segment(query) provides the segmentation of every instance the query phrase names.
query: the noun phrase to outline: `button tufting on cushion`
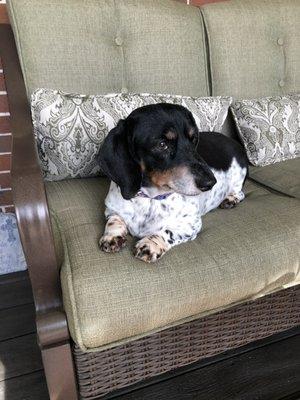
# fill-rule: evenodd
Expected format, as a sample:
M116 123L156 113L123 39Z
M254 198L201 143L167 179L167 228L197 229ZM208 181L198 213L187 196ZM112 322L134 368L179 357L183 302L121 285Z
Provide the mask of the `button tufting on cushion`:
M123 43L123 41L121 37L116 37L115 40L116 45L121 46Z
M282 38L278 38L277 43L279 43L277 44L281 46L285 43L284 42Z
M278 83L280 87L284 87L285 85L285 81L284 80L280 80Z

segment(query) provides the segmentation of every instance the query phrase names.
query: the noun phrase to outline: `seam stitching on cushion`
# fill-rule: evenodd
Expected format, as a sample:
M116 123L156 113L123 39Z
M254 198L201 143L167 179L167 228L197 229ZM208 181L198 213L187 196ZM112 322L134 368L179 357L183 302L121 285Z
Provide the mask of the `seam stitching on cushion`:
M275 186L273 187L269 186L266 184L261 180L259 178L253 177L251 175L247 178L258 185L259 187L261 186L267 190L268 191L277 195L283 195L289 198L292 198L297 200L299 199L295 196L289 193L284 192L282 189L278 188L276 184L272 184Z
M19 30L16 21L15 14L15 10L13 5L13 1L9 1L8 4L11 7L6 7L11 11L10 14L11 15L13 22L13 29L15 36L15 40L19 55L19 60L23 74L23 77L26 88L27 95L28 97L28 85L26 73L26 69L23 60L23 55L20 37Z
M281 46L281 51L283 58L283 80L286 80L287 78L287 67L286 54L284 46ZM281 88L282 90L283 92L283 88Z
M210 46L211 41L208 28L208 23L205 18L205 12L203 7L200 7L199 10L201 14L203 21L203 25L205 33L205 37L207 41L207 66L209 69L210 96L214 96L214 78L212 68L212 59L211 44Z
M287 64L286 53L284 43L281 47L281 51L283 58L283 80L286 81L287 77ZM280 36L284 29L282 29L282 18L283 12L282 7L283 3L281 2L280 1L278 9L280 16L280 32L281 30ZM281 89L282 93L283 91L283 86Z
M124 90L122 89L127 88L127 83L125 71L125 54L124 49L122 44L120 51L121 52L122 64L122 86L121 90Z
M124 32L123 25L121 25L121 15L117 6L116 0L114 0L114 8L115 26L118 26L118 28L115 32L115 33L116 38L119 34L124 39ZM119 46L119 51L121 54L121 60L122 76L121 80L122 80L121 86L122 84L121 92L123 88L127 87L126 77L125 70L125 58L124 45L124 41L123 39L123 43Z
M251 180L249 176L246 178L246 182L248 180L254 185L255 185L256 188L258 188L263 191L264 194L270 194L270 193L272 194L270 190L262 185L256 181L252 179Z
M202 31L203 35L203 46L205 63L205 67L206 85L206 89L209 96L212 96L212 85L211 76L210 57L209 46L208 42L207 31L202 13L200 7L199 8L200 20L202 21L201 26Z
M64 250L64 254L65 258L63 262L62 266L63 267L63 263L69 273L67 280L69 285L69 289L71 304L73 311L73 319L74 327L76 327L79 334L78 337L78 346L84 351L88 350L87 349L84 344L83 339L82 332L80 326L80 324L75 321L79 321L79 316L77 304L73 288L73 277L72 270L70 266L69 248L68 247L64 232L63 231L59 222L59 218L53 209L49 209L55 220L57 224L58 229L61 236ZM61 270L60 273L61 275ZM71 280L70 278L71 275Z

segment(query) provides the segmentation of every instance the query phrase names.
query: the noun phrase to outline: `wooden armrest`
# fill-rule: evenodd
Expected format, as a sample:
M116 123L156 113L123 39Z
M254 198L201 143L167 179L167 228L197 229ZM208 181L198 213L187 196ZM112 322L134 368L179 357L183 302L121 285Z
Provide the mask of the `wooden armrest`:
M59 274L57 263L45 190L37 155L31 117L30 107L22 74L12 31L8 24L0 24L0 52L5 76L11 119L11 124L13 140L12 159L12 186L14 202L19 231L32 285L37 315L37 323L41 322L44 333L48 314L51 313L52 331L54 326L66 326L63 310ZM65 329L60 329L62 333L62 340L66 339ZM55 316L58 316L57 325L55 325ZM59 337L55 338L59 342Z

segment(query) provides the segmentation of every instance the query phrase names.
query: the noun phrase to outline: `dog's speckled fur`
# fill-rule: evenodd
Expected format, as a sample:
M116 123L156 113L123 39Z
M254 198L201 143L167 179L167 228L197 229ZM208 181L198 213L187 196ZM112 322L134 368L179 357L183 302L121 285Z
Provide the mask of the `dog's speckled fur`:
M135 255L143 260L152 262L157 260L170 248L183 242L194 239L200 231L202 226L202 222L201 217L213 209L221 205L225 202L229 205L233 206L244 199L244 194L242 188L247 172L246 168L241 168L234 158L228 171L222 171L212 170L217 180L217 182L211 190L202 193L196 196L186 196L178 193L174 193L162 200L140 197L136 197L130 200L125 200L122 196L119 187L112 181L110 189L105 202L106 206L106 210L105 214L108 219L104 237L110 229L109 223L117 216L122 219L130 234L136 238L145 238L138 242L136 246ZM154 235L158 236L164 241L153 247L150 256L141 253L141 246L148 242L147 248L151 249L151 240L145 239ZM115 233L115 226L112 228ZM144 192L148 189L143 188Z

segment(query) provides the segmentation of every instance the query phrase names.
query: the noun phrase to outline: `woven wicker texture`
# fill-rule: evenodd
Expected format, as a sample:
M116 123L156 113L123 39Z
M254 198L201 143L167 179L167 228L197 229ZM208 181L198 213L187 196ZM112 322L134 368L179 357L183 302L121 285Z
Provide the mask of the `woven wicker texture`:
M256 300L245 303L206 317L179 325L118 347L99 352L85 353L75 346L74 351L74 356L77 369L81 399L94 399L113 391L133 384L146 379L218 354L289 329L300 324L300 284L298 286L277 292Z

